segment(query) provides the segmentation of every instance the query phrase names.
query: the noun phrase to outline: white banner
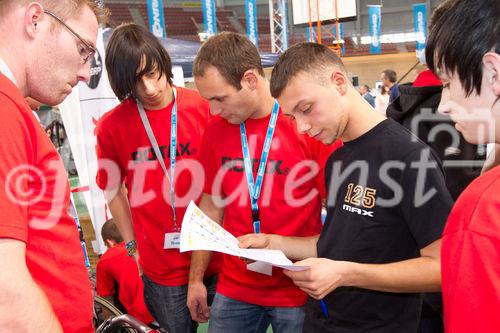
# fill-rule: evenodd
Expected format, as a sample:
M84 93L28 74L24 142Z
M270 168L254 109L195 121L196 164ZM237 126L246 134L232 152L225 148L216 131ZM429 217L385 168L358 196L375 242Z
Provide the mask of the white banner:
M89 186L89 190L83 192L85 200L94 228L97 241L94 245L94 251L99 254L103 253L106 248L100 235L102 226L107 219L111 217L106 210L106 203L102 192L97 186L95 179L97 168L96 148L95 125L102 115L116 106L118 102L109 84L104 62L103 30L100 28L97 40L97 51L91 63L91 78L89 83L80 82L73 91L60 106L61 114L72 151L79 177L81 187Z

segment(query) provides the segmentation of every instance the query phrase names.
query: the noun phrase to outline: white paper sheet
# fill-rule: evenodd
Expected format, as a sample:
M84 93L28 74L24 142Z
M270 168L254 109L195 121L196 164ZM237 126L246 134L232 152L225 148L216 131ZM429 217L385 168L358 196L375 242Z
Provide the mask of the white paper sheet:
M308 266L294 266L292 262L286 257L282 251L265 249L243 249L239 248L237 239L218 224L205 215L192 201L187 209L183 220L180 241L180 252L199 250L206 250L219 252L256 261L254 263L247 265L247 269L268 275L272 274L271 266L274 266L296 271L308 269Z

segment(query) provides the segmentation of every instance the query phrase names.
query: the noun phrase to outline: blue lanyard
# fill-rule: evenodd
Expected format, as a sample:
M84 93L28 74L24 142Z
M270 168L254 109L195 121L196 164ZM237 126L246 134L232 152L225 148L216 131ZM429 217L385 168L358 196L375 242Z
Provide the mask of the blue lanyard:
M71 211L74 216L73 217L75 221L79 234L80 241L84 256L85 265L87 269L91 267L89 260L88 254L85 243L83 237L83 235L78 215L74 201L73 193L70 192L70 203Z
M155 137L143 106L142 102L138 100L137 103L139 113L145 129L159 163L163 170L166 177L170 183L170 187L171 205L173 213L174 230L178 231L177 221L175 207L175 185L174 181L177 147L177 111L176 90L173 86L174 103L171 116L170 151L170 162L171 174L169 175L163 160L163 157L160 151L157 141Z
M271 115L262 152L256 179L254 184L253 171L253 164L250 157L247 138L245 125L244 122L240 124L240 129L242 149L244 158L244 165L249 191L251 204L253 225L255 233L260 233L260 214L258 205L263 179L265 173L267 161L278 117L279 105L277 101L275 101Z

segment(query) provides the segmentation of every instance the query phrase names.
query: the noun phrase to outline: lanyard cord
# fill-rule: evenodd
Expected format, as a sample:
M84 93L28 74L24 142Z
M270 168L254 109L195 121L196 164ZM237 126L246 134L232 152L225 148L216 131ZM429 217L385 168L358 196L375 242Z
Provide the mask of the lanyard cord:
M170 150L170 166L171 172L170 177L166 168L166 167L156 139L141 101L137 100L137 105L140 116L150 142L153 148L158 161L166 177L170 183L171 206L173 214L174 230L178 231L177 219L175 207L175 185L174 181L175 177L175 170L177 147L177 102L176 98L177 94L175 87L173 87L174 103L172 110L171 121Z
M257 176L254 183L253 172L253 164L250 157L245 125L244 122L240 124L240 129L242 149L244 160L244 165L249 191L251 204L253 225L255 233L260 233L260 213L258 205L258 200L260 196L264 174L266 169L267 161L278 117L279 105L277 101L275 101L269 122L261 155Z

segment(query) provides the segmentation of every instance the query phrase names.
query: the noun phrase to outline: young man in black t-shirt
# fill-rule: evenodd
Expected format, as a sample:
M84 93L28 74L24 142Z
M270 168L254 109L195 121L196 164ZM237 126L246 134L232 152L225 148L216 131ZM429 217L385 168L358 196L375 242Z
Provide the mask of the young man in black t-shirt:
M284 271L294 282L310 296L306 309L304 332L416 332L420 314L421 302L419 292L439 291L440 287L440 236L453 201L446 188L443 171L434 154L427 146L398 124L374 112L352 86L340 59L328 47L312 43L301 43L287 50L280 58L274 68L271 81L271 92L279 101L284 113L295 118L299 130L327 144L331 144L340 137L345 145L333 153L327 165L326 174L328 193L328 215L320 237L294 238L272 235L248 235L240 238L240 247L273 248L283 250L289 258L300 260L296 265L307 265L309 269L296 272Z

